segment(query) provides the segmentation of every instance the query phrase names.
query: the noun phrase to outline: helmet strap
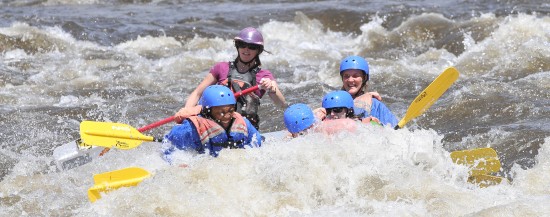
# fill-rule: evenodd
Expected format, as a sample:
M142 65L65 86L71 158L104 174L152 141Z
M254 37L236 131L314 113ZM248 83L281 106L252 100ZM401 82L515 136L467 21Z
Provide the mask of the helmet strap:
M237 60L238 58L238 61L242 63L250 66L251 63L256 61L256 59L258 55L254 58L251 60L247 62L243 61L240 56L240 55L239 53Z
M206 108L208 107L204 106L203 107L201 110L200 114L205 117L208 118L212 118L211 113L211 108Z
M349 118L353 118L355 117L354 110L353 108L348 108L348 110L346 114L346 117Z

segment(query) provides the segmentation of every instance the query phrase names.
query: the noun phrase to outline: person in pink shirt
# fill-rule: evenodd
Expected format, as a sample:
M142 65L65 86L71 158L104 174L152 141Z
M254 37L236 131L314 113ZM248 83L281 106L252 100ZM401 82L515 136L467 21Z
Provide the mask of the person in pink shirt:
M238 54L235 60L226 62L218 62L211 68L210 72L189 96L184 107L175 114L175 120L179 123L188 117L200 113L201 108L197 103L204 90L211 85L218 84L228 86L232 91L237 92L259 84L260 90L241 96L237 100L237 112L247 119L258 129L260 119L258 115L260 100L266 93L278 107L286 108L286 102L284 97L278 86L272 73L268 70L261 68L260 54L264 51L264 40L262 34L255 28L249 27L242 30L234 39L234 43Z

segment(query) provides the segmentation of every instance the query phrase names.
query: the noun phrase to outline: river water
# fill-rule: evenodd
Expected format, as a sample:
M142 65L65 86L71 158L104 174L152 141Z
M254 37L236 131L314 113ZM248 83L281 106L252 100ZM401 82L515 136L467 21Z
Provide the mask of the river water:
M0 216L377 216L550 216L550 183L550 4L546 1L450 1L430 0L396 1L51 1L1 1L0 9ZM184 103L186 98L215 62L233 60L236 54L231 40L239 30L249 26L258 27L264 35L267 53L262 54L263 67L273 72L288 102L320 107L323 94L340 87L338 61L349 55L362 55L370 62L371 76L369 90L380 92L384 102L398 118L403 117L413 99L447 67L454 66L460 71L460 78L430 109L398 131L364 126L355 133L345 133L331 137L313 134L289 141L269 138L260 149L224 151L219 158L182 153L177 159L189 165L186 169L169 165L160 158L158 143L144 143L133 150L113 150L103 157L83 166L58 172L52 152L56 147L79 138L79 123L84 120L125 123L138 128L173 115ZM499 174L512 182L487 188L479 188L466 182L467 169L450 162L447 152L492 146L497 152L504 167ZM93 184L92 175L133 166L142 167L154 175L137 186L111 192L95 203L89 203L86 192ZM261 132L284 131L282 111L266 97L261 106ZM171 123L145 133L160 137L170 130Z

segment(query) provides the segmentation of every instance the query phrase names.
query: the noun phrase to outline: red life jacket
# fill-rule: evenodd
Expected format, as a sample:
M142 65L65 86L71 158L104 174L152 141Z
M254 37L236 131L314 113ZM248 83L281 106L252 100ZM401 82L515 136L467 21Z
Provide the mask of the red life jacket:
M198 116L192 116L188 118L194 125L199 135L202 144L206 144L210 143L215 146L216 146L212 140L219 140L219 136L223 134L232 134L231 138L233 138L235 142L243 140L248 137L248 132L246 123L243 117L239 113L235 112L233 115L234 120L228 133L224 128L213 120L206 118ZM214 138L218 137L218 139Z

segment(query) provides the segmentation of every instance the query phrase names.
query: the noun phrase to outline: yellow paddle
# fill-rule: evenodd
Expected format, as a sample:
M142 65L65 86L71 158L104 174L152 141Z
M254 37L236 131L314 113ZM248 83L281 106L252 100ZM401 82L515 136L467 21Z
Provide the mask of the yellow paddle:
M135 167L130 167L128 168L122 169L94 175L94 186L88 190L88 196L90 201L93 202L101 198L101 192L108 192L117 189L121 187L125 187L134 186L138 184L144 179L150 176L149 172L141 168Z
M470 173L470 177L468 178L468 182L476 184L479 184L480 187L487 187L493 185L499 184L503 181L509 181L505 178L497 176L489 175L491 173L499 172L501 168L501 164L498 158L497 154L495 150L491 148L479 148L477 149L458 151L451 152L450 156L454 163L465 165L469 166L471 168Z
M474 176L478 175L482 175L496 172L500 172L501 164L495 150L491 148L478 148L476 149L459 151L455 151L450 154L451 158L455 163L465 165L471 167L470 175Z
M138 146L144 141L161 141L160 139L156 139L153 137L144 135L136 129L126 124L118 123L101 122L89 121L83 121L80 125L80 135L82 140L85 144L90 145L106 147L110 148L114 146L115 148L122 149L130 149L134 148Z
M470 183L479 184L480 187L486 187L491 185L495 185L508 180L502 177L487 175L490 173L499 172L501 165L496 152L496 151L490 148L478 148L478 149L458 151L451 152L452 161L458 164L463 164L472 167L471 174L468 180ZM94 175L94 186L89 189L88 192L89 199L92 203L101 198L101 192L108 192L123 187L136 186L144 179L151 176L149 172L141 168L133 167L122 169Z
M400 129L407 123L414 118L420 115L434 103L454 82L459 76L459 72L453 67L449 67L442 72L433 82L420 93L410 105L404 117L400 120L395 129Z
M489 175L484 174L484 175L469 176L468 181L469 182L473 184L479 184L479 186L483 188L486 187L499 184L503 181L508 182L508 178L507 180L506 178L497 176Z
M105 122L85 121L81 122L80 127L80 133L82 144L89 146L98 146L110 148L113 147L120 149L131 149L137 147L144 141L150 141L161 142L162 139L144 135L140 133L150 129L173 121L175 116L173 116L139 129L136 129L126 124ZM233 94L236 98L255 91L259 89L259 86L254 86Z

